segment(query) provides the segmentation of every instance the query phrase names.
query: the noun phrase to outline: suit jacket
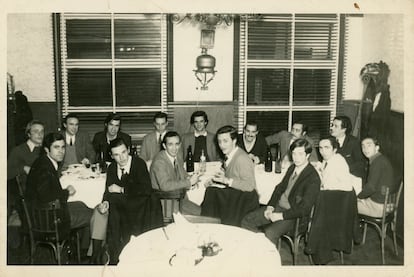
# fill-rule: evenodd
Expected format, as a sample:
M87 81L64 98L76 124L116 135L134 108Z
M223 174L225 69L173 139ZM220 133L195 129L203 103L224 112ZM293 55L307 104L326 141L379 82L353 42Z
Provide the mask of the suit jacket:
M93 148L88 134L81 131L78 131L78 132L75 136L76 156L79 163L86 157L91 162L89 163L94 163L96 154ZM62 135L64 136L66 142L66 131L62 131Z
M215 136L213 133L207 132L206 144L207 148L207 154L210 162L211 161L219 161L220 159L219 153L218 153L215 141ZM182 145L181 150L183 155L183 159L186 160L188 146L192 145L191 146L194 153L195 141L195 139L194 132L189 132L191 133L187 133L182 136Z
M160 152L160 145L158 141L157 133L154 131L145 136L143 140L140 152L140 156L143 160L148 161L153 160L156 155Z
M259 134L257 135L255 143L253 147L250 152L247 151L245 145L244 146L243 134L239 134L237 143L240 148L244 150L249 154L251 153L252 154L260 158L260 163L262 163L265 161L267 152L267 148L268 146L266 141L264 137Z
M309 163L303 170L298 177L289 194L288 199L291 208L283 212L283 219L291 219L308 216L318 196L320 189L320 183L321 183L319 175L313 166ZM295 165L293 163L289 168L281 182L276 187L267 205L270 206L276 207L282 195L285 191L288 185L289 180L295 169Z
M355 137L351 135L346 135L345 139L342 146L337 151L337 153L341 154L345 159L349 165L350 173L358 177L365 178L366 176L366 172L365 167L366 169L367 159L363 155L361 149L360 141Z
M290 132L283 130L282 131L266 137L266 141L269 146L273 144L279 144L280 149L280 153L281 159L285 158L285 156L289 154L290 144L290 142L293 137L293 136ZM309 160L312 161L318 161L318 157L314 147L314 144L312 139L306 135L303 138L307 140L312 146L312 151ZM290 156L289 159L291 160Z
M50 160L46 155L41 155L33 164L28 176L26 186L25 198L29 205L30 206L41 204L46 204L58 199L61 205L61 209L59 210L58 215L62 220L62 224L59 228L59 230L70 230L70 219L69 212L67 208L67 200L69 195L68 190L62 188L59 178L58 172Z
M225 172L225 176L228 178L232 178L233 180L231 188L237 189L243 191L253 191L256 187L254 163L246 153L245 151L240 148L238 148L234 155L227 166Z
M109 145L107 141L106 132L107 131L100 131L102 132L97 132L94 136L92 143L94 150L96 154L96 160L100 159L99 155L102 151L104 153L104 157L105 161L112 161L112 159L109 153ZM122 138L125 142L127 147L130 149L132 144L131 141L131 136L127 134L120 131L116 136Z
M157 154L152 162L150 169L150 173L152 186L155 189L163 191L170 191L179 189L184 188L189 188L191 185L190 181L187 178L188 174L184 171L183 162L180 156L177 154L178 170L178 177L176 174L174 167L167 154L164 149Z
M146 164L141 158L133 156L132 159L130 171L122 180L119 179L117 173L117 166L116 162L112 162L108 168L107 173L105 194L104 192L103 200L108 200L110 203L110 212L112 199L119 201L123 201L124 205L117 205L121 210L115 211L123 217L126 217L130 225L126 227L133 235L137 235L147 230L162 226L162 214L160 201L153 191L149 175ZM107 188L113 184L117 184L119 186L124 188L124 194L110 193ZM122 229L124 226L117 226Z

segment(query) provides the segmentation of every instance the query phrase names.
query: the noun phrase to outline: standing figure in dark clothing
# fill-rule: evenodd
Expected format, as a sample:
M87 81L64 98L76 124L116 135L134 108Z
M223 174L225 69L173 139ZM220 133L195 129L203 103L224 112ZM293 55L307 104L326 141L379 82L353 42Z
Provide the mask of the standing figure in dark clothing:
M125 143L122 138L118 138L110 142L109 149L114 160L108 168L106 183L106 189L102 200L109 202L108 235L107 237L110 257L110 264L117 264L121 252L123 248L129 241L131 235L138 235L153 228L157 228L163 225L163 221L160 200L153 192L149 175L146 164L141 158L129 155L129 151Z
M26 126L33 118L32 110L31 109L29 105L27 97L21 92L23 91L17 91L14 93L15 99L15 123L14 121L15 133L16 145L18 145L24 142L25 138L25 130Z
M352 128L352 124L350 118L346 116L336 116L333 121L330 130L331 135L338 141L339 145L337 152L343 156L348 164L350 173L358 177L362 178L366 178L366 160L363 155L361 150L361 146L359 140L355 137L351 135Z
M104 130L96 133L93 138L92 143L94 149L97 155L97 160L101 160L103 158L104 161L111 162L112 160L109 151L109 145L111 141L119 137L124 140L128 149L132 148L131 147L131 136L127 134L120 131L121 125L121 115L114 113L109 113L106 118L104 122Z
M246 151L255 164L263 163L266 157L267 151L267 144L265 138L259 134L258 128L258 124L253 121L248 121L245 126L243 130L243 134L239 134L237 143L239 147Z

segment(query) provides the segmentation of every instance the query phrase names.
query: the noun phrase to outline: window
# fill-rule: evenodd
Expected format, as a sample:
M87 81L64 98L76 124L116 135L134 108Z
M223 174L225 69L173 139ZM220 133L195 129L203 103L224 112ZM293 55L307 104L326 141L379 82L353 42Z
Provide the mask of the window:
M82 14L67 13L61 14L60 23L62 82L62 114L65 115L70 112L78 112L81 118L82 126L103 126L103 120L108 112L119 112L125 119L123 125L124 131L129 132L137 140L152 127L152 115L155 111L166 110L167 102L167 80L166 76L167 60L167 24L166 15L154 14ZM127 121L130 119L140 121L140 126ZM97 130L88 129L91 135Z
M339 37L339 15L333 14L318 15L314 14L269 14L253 20L241 19L240 27L239 110L239 131L241 131L246 120L254 119L259 123L261 131L265 136L277 131L290 129L293 121L302 120L310 127L309 134L317 142L320 136L328 134L330 122L336 111L337 80Z

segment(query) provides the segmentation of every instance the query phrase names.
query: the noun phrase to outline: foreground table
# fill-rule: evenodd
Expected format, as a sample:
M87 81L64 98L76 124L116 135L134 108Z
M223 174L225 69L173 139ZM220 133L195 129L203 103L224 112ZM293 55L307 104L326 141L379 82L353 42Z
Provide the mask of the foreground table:
M70 168L64 172L60 179L61 184L63 189L70 185L74 186L76 193L68 198L68 202L80 201L85 203L88 207L93 209L97 204L101 203L103 195L105 188L106 174L94 172L89 168L88 168L81 165Z
M282 173L278 174L274 172L264 172L264 165L260 164L255 166L255 172L256 188L259 198L260 204L266 205L270 199L276 185L280 183L287 169L282 169ZM199 206L203 201L206 188L204 186L205 182L213 178L215 173L220 170L221 162L208 162L206 167L206 171L200 178L200 183L196 186L187 192L188 199ZM198 164L195 165L196 172L198 168Z
M275 246L261 233L254 233L244 229L232 226L217 224L189 224L193 227L184 227L186 230L173 223L164 228L156 229L145 233L137 237L132 237L131 240L121 253L117 271L124 272L131 270L142 276L277 276L281 263L280 256ZM197 249L197 246L206 241L215 241L222 250L216 255L206 257L196 265L178 263L178 256L187 248ZM192 231L186 233L188 229ZM177 261L173 260L177 257Z

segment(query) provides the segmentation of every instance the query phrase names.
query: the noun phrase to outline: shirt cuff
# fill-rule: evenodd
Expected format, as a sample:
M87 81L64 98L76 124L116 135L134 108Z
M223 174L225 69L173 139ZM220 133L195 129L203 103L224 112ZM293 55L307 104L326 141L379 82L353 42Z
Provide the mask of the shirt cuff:
M230 188L232 186L233 180L232 178L228 178L228 183L227 184Z

